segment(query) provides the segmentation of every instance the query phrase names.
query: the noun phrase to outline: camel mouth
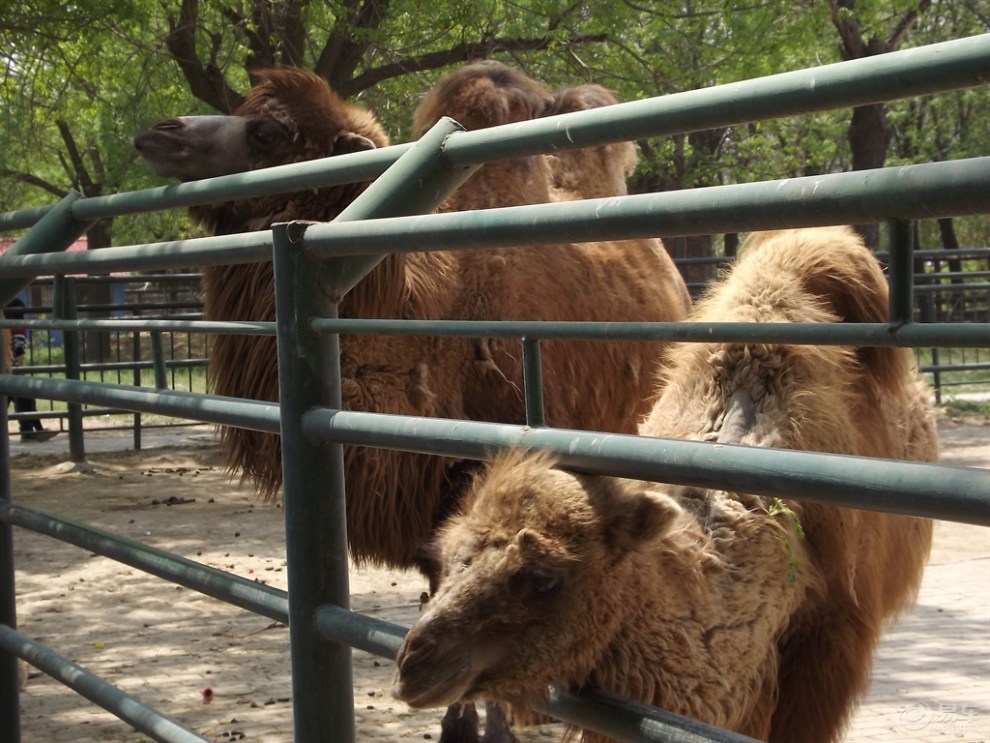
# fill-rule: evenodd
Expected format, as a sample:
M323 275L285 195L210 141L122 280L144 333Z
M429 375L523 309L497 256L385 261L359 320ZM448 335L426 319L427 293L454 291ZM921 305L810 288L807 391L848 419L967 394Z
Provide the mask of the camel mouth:
M442 707L466 698L477 675L473 670L470 655L452 646L443 647L435 641L419 637L412 643L406 642L400 649L396 662L397 669L391 695L415 708Z
M193 159L194 154L188 146L177 139L158 132L149 132L132 138L132 145L150 171L160 177L181 177L182 173L178 170Z

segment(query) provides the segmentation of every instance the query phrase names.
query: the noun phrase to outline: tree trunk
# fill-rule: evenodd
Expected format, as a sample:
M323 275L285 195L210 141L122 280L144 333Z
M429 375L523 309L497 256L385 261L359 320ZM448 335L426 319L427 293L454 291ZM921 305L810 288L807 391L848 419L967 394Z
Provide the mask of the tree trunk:
M948 250L958 250L959 246L958 238L954 228L954 222L952 218L943 218L937 220L943 249ZM951 257L947 259L949 271L953 273L961 273L962 269L961 260L957 257ZM963 283L963 279L957 276L951 279L951 283L958 284Z
M82 362L87 363L95 363L100 361L109 360L111 348L109 333L101 331L83 331L82 336ZM108 305L112 303L112 288L109 282L101 283L92 283L84 282L77 285L76 305ZM103 220L93 225L87 233L87 248L91 250L110 247L112 220ZM86 313L84 317L88 319L106 319L110 317L109 310L99 310Z
M885 117L885 106L881 103L854 108L847 135L851 150L853 170L865 170L883 167L891 137L891 128ZM876 223L855 225L856 230L862 235L867 245L876 250L879 244L879 227Z
M716 273L714 264L703 259L712 259L713 253L712 235L696 235L694 236L663 238L662 240L666 248L677 264L692 297L697 297L708 283L713 279Z

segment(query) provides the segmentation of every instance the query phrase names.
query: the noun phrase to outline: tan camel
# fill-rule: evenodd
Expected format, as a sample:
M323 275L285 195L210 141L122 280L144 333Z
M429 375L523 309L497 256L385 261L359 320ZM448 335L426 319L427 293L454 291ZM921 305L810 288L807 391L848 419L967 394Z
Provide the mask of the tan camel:
M409 633L398 655L395 695L418 708L485 696L521 705L543 696L548 684L570 689L598 687L774 743L837 741L855 703L867 688L873 651L884 624L913 602L931 542L931 521L739 493L568 473L546 455L512 453L499 457L465 497L460 512L441 529L436 547L444 572L435 599ZM639 429L642 435L933 462L939 450L927 395L915 375L909 350L767 344L681 343L672 349L654 407ZM695 321L800 322L884 322L887 315L887 284L875 259L850 229L824 228L753 235L737 268L696 308ZM586 731L584 743L609 740Z

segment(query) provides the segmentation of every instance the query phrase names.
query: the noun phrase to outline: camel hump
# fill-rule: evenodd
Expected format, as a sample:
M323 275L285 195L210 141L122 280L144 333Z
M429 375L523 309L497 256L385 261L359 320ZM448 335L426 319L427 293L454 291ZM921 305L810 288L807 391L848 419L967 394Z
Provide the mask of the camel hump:
M745 242L740 251L749 265L768 276L792 277L808 295L813 296L838 322L855 323L887 323L889 319L889 290L887 280L877 259L854 230L846 225L753 233ZM909 376L909 363L905 349L889 347L863 347L858 352L865 371L871 372L881 384L902 384Z

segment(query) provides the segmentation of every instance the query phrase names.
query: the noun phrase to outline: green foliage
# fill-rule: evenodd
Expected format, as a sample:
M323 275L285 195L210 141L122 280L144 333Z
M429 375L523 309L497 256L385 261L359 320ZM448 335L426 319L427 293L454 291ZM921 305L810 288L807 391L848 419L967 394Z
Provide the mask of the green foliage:
M805 540L805 533L799 518L793 509L781 498L774 497L768 499L768 514L773 517L782 517L784 522L790 522L794 534L798 540ZM787 551L789 562L787 578L790 583L796 582L801 563L797 558L790 528L780 521L775 522L781 532L781 536Z
M907 17L906 32L895 40L902 48L987 32L987 19L976 4L934 0L914 19L917 0L854 3L838 0L758 0L744 5L717 0L639 3L628 0L513 0L453 0L431 4L427 13L415 0L286 0L277 4L266 0L95 0L83 4L36 0L6 8L0 22L2 120L0 124L0 211L50 203L72 188L91 196L163 184L143 167L130 144L130 137L150 123L170 115L228 110L249 86L249 68L289 63L318 70L344 95L376 111L395 141L407 140L411 114L420 94L447 70L469 59L487 56L518 65L553 89L590 80L610 86L624 100L640 99L840 61L846 40L838 31L888 43ZM633 190L670 189L841 171L852 166L847 138L848 110L643 142ZM970 90L890 104L887 109L892 136L886 162L893 164L974 156L987 153L990 98L983 90ZM190 233L184 214L119 217L112 226L114 243L159 241ZM990 245L990 219L957 220L961 242ZM937 244L937 230L923 227L926 244Z

